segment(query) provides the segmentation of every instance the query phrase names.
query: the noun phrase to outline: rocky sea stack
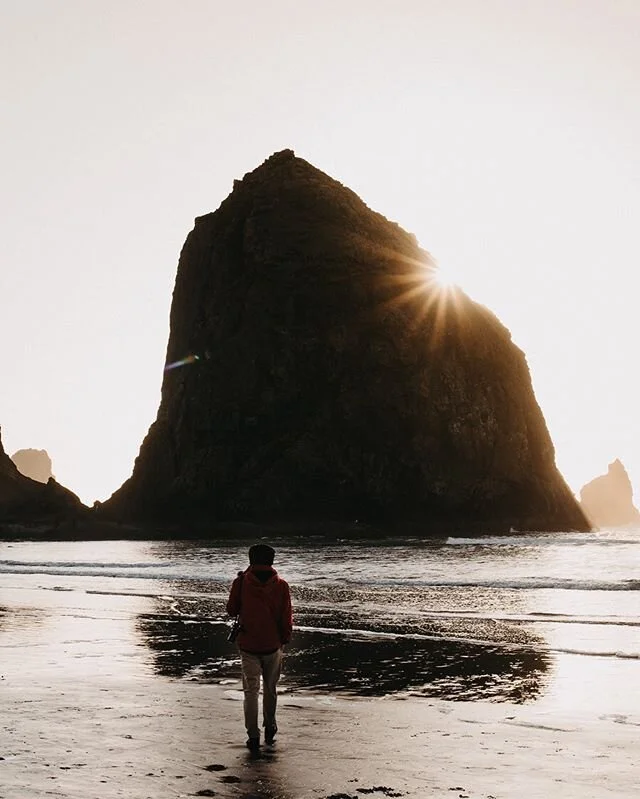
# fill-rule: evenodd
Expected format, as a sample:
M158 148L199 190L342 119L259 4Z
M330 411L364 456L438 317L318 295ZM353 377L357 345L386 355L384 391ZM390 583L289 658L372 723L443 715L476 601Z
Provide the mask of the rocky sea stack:
M633 488L626 469L620 460L616 459L608 465L608 470L606 474L597 477L581 488L580 495L580 500L583 511L593 525L600 528L623 526L633 524L637 526L640 522L640 513L633 503Z
M587 529L589 525L555 465L553 446L533 391L525 358L497 317L459 291L439 288L436 268L414 237L366 206L357 195L288 150L276 154L240 181L216 212L197 218L181 253L172 305L167 361L158 416L143 443L131 477L104 506L105 513L118 518L153 521L249 521L293 525L324 521L430 533L471 531Z
M38 482L47 483L49 479L53 477L51 459L46 451L30 448L16 451L11 457L11 459L18 469L20 473Z

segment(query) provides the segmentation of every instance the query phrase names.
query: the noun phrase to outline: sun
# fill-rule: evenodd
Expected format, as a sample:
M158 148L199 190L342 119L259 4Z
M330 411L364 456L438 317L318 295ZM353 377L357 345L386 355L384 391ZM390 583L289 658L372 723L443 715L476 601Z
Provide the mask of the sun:
M459 288L459 280L454 269L447 263L435 262L434 264L435 268L430 277L437 287L444 290Z
M424 252L424 257L415 258L395 255L396 269L389 273L384 280L387 296L381 303L380 308L399 310L401 307L406 316L406 322L409 330L415 332L421 331L424 335L427 346L432 349L438 346L444 339L446 332L457 326L465 310L464 296L453 272L445 269L428 254Z

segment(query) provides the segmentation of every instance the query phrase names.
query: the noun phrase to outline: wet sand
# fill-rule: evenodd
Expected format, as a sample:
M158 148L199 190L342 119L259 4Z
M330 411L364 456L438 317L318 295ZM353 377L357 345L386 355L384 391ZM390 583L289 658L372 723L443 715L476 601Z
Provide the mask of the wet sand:
M637 797L637 727L614 718L563 718L558 714L539 714L532 706L419 700L343 699L296 692L281 697L279 720L281 731L274 747L264 747L259 758L245 750L238 688L149 676L123 679L102 669L81 679L63 669L53 673L24 663L29 680L13 669L2 675L0 793L2 799L124 797L131 799L196 796L343 799L347 797L478 797L502 799L509 797Z

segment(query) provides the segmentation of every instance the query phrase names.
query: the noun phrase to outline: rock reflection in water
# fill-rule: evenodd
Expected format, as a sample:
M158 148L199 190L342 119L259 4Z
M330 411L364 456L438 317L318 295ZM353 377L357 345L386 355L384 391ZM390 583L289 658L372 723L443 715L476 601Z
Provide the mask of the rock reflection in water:
M412 637L382 637L296 630L293 641L287 649L282 685L292 688L337 692L365 696L406 693L450 699L508 701L519 703L534 699L544 691L549 663L548 655L535 646L540 642L531 637L531 647L524 644L514 646ZM213 681L241 676L236 646L226 641L227 627L221 624L169 616L143 615L138 618L138 630L153 654L154 667L159 674L172 677L185 677Z

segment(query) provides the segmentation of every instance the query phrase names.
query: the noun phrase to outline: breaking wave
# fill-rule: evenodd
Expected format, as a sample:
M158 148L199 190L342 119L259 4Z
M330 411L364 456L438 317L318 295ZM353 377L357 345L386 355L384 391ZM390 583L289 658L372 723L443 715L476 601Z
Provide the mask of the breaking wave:
M526 590L625 591L640 591L640 579L624 579L612 580L549 576L540 577L524 576L511 578L499 577L461 577L422 579L411 577L377 578L364 573L355 577L337 573L333 575L309 576L302 582L310 584L321 582L326 585L336 584L350 586L365 584L370 587L427 589L432 588L476 588ZM228 585L236 572L217 573L209 567L198 567L192 564L175 562L107 563L44 561L40 562L7 560L0 560L0 574L46 575L57 576L119 578L178 581L191 580L207 583Z
M528 547L539 547L550 546L554 547L597 546L640 546L640 532L633 537L628 534L632 531L617 531L619 532L571 534L537 534L529 535L525 534L478 537L449 537L445 540L448 546L501 547L514 547L520 549Z

